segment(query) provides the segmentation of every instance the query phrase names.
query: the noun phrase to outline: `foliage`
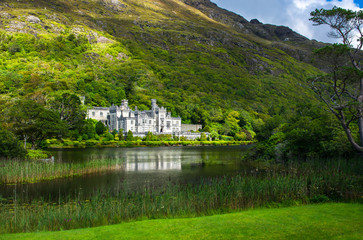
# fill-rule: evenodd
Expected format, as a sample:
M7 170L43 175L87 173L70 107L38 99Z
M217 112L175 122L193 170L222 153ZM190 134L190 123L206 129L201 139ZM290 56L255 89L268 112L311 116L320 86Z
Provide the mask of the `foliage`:
M68 93L64 93L61 95L55 96L53 100L51 101L50 105L51 109L57 110L60 116L61 120L66 122L68 126L68 128L72 130L76 129L80 129L84 120L86 115L86 111L81 108L81 103L79 98L77 95Z
M68 136L77 139L87 133L88 139L93 139L93 135L81 130L83 124L79 120L84 110L76 105L79 101L78 96L85 96L85 104L89 106L102 106L119 105L122 98L128 98L131 106L137 106L142 110L147 109L151 98L155 98L175 116L179 115L184 123L202 123L204 130L243 139L254 139L255 128L261 125L266 120L264 116L274 116L284 109L291 110L302 99L313 99L312 93L301 87L302 79L318 72L313 66L295 59L280 49L278 44L250 36L241 35L231 28L203 18L199 15L178 5L179 17L175 17L175 3L161 4L156 11L145 6L151 2L131 1L127 3L127 12L122 12L110 9L109 4L102 1L82 1L76 6L67 1L61 0L18 2L5 0L14 7L3 6L3 10L28 24L19 32L8 32L14 24L11 19L3 19L0 32L0 90L7 104L13 98L32 99L54 110L66 121L70 130ZM42 22L29 25L23 17L30 14L29 9L34 9ZM78 9L89 9L91 15L78 13ZM138 12L142 21L129 12ZM1 103L0 111L7 105Z
M335 7L329 10L321 9L317 9L311 13L311 20L317 25L327 25L332 29L331 36L340 39L343 43L327 46L315 52L317 56L324 59L329 63L328 68L328 73L311 79L310 83L311 87L317 95L333 115L338 119L350 142L357 151L363 152L363 78L361 60L361 52L363 44L363 11L353 11ZM355 127L359 128L360 142L359 144L351 132Z
M100 121L99 121L96 123L95 130L98 135L100 135L104 134L104 133L107 129L104 124L105 123L103 123Z
M133 134L131 130L129 130L126 137L126 141L133 141L134 139Z
M349 143L344 140L344 132L339 126L338 122L333 119L332 116L325 112L321 112L321 106L317 105L312 105L305 103L301 103L295 112L291 113L288 117L284 119L280 116L276 116L267 120L260 130L257 134L259 141L257 148L253 150L253 154L258 158L274 159L278 161L290 161L294 159L306 160L308 158L314 158L319 156L323 158L329 158L337 156L347 157L355 155L353 149L349 147Z
M26 141L29 140L32 144L33 149L40 144L40 142L44 140L55 136L60 137L65 130L65 126L54 111L46 109L41 105L33 101L29 100L24 100L20 101L17 101L12 107L8 109L7 115L9 123L11 124L11 128L24 142L26 147Z
M13 133L9 131L4 129L0 129L0 158L5 158L9 159L14 158L24 158L26 153L24 148L16 137Z

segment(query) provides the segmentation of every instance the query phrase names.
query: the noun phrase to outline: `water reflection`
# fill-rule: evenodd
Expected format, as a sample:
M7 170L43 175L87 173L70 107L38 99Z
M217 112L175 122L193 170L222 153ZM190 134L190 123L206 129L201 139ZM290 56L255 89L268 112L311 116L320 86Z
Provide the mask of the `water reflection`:
M13 186L0 185L0 195L6 198L13 197L15 192L19 198L33 198L53 196L61 197L81 194L86 198L97 192L101 191L107 194L116 194L122 189L130 189L131 191L148 186L163 186L172 183L182 183L199 181L200 178L227 175L250 171L241 164L241 156L247 147L243 146L231 146L219 147L172 147L142 148L121 148L56 150L52 152L56 162L65 163L73 162L90 161L97 159L117 159L119 163L123 166L117 170L94 174L60 179L32 184L24 184Z
M148 152L144 151L132 152L128 152L125 154L126 160L126 166L125 171L147 171L156 170L160 171L173 170L182 170L181 157L181 150L175 150L173 151L164 152L160 151L154 151Z

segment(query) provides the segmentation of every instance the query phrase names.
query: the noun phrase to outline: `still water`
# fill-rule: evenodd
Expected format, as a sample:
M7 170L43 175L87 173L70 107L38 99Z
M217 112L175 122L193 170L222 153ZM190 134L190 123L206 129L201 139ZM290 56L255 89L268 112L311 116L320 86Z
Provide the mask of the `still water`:
M18 199L32 199L36 198L51 199L68 196L81 196L86 198L96 193L106 193L112 195L122 190L135 191L151 186L155 187L162 186L169 184L178 184L193 183L198 181L202 178L215 177L229 175L234 175L239 173L248 174L251 170L242 163L241 159L243 153L247 150L248 146L200 146L196 147L163 147L123 148L83 149L53 150L52 153L56 162L78 162L99 159L118 159L121 167L117 169L100 173L59 179L30 184L22 184L6 186L0 186L0 194L5 198L14 198L15 192Z

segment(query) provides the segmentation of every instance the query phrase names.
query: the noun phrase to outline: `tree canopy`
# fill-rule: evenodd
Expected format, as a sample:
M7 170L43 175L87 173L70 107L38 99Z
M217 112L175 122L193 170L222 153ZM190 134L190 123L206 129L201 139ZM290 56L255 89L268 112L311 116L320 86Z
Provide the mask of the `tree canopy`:
M315 77L310 81L311 87L334 116L338 119L350 142L356 150L363 152L363 75L361 61L363 55L361 51L363 42L363 11L354 11L335 7L329 10L323 9L317 9L311 13L311 20L316 25L328 25L331 29L330 36L341 40L341 44L334 44L315 51L316 56L324 59L329 64L327 67L327 73ZM360 143L357 143L353 133L356 125L359 129Z

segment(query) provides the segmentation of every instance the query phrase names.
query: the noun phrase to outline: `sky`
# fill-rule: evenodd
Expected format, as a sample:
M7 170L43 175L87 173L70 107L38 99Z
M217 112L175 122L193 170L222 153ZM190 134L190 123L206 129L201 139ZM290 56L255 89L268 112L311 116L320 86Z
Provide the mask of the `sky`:
M250 20L256 18L261 22L265 24L281 25L289 27L307 38L329 43L337 42L338 40L328 37L329 28L325 26L313 26L312 22L309 21L310 16L310 12L320 8L329 9L334 6L354 10L354 11L363 10L363 0L210 0L215 3L220 7L236 13L244 17L245 19Z

